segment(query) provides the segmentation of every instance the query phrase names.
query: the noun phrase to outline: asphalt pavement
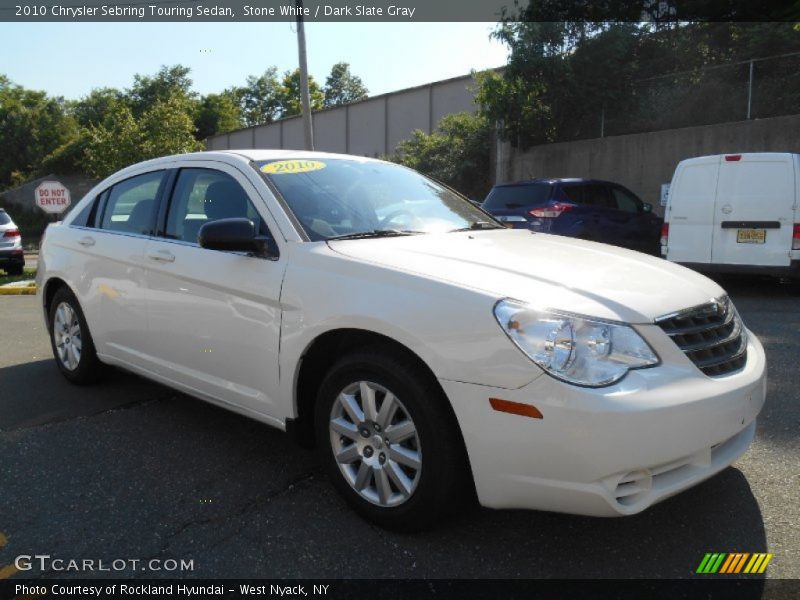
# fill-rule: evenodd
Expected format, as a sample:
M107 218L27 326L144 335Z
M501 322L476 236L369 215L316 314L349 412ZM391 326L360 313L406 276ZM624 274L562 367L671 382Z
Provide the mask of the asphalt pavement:
M56 371L36 297L0 297L0 577L106 576L145 577L254 577L569 578L691 577L706 552L773 552L767 578L800 578L800 385L800 291L771 280L725 280L741 315L766 346L769 363L768 397L752 448L730 468L705 483L630 518L600 519L531 511L495 511L473 506L431 532L409 535L388 532L367 524L348 509L321 474L313 452L296 447L284 433L119 371L95 387L75 387ZM66 559L191 559L193 569L182 573L128 569L102 573L56 573L38 568L20 573L8 566L21 554L45 554Z

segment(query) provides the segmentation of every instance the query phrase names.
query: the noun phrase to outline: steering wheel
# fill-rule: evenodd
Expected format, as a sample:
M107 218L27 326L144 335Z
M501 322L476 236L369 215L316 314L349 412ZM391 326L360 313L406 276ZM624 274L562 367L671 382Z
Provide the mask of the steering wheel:
M400 217L407 219L407 225L410 227L412 223L417 221L419 218L408 210L400 209L401 210L396 210L390 213L379 222L379 229L388 229L387 225Z

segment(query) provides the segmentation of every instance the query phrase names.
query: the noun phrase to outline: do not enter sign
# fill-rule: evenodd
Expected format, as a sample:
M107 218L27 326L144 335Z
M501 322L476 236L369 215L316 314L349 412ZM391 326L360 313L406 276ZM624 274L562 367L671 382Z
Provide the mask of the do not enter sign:
M65 211L71 204L70 192L64 185L57 181L45 181L35 188L34 192L36 205L46 212L54 214L59 214Z

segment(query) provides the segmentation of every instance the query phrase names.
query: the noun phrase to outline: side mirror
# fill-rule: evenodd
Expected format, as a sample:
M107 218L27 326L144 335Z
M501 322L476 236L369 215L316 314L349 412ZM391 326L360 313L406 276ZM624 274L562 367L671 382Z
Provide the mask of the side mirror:
M207 249L226 251L235 251L250 252L258 256L269 258L277 258L277 250L274 246L274 241L268 238L257 236L254 223L248 218L227 218L212 221L203 225L199 230L198 237L200 246Z
M643 212L648 213L652 212L653 210L653 205L649 203L643 203L642 208Z

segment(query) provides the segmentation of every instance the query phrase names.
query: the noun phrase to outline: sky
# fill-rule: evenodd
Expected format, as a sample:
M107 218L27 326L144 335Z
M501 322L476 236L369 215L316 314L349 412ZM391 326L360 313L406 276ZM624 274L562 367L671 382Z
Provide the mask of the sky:
M281 73L299 66L295 23L7 23L0 23L0 73L26 88L45 90L50 95L78 99L98 87L130 88L135 73L153 75L163 65L181 64L190 67L195 91L206 94L244 83L248 75L257 75L274 64ZM361 77L372 95L398 90L505 64L507 53L503 45L488 38L495 23L306 23L306 32L309 73L323 86L332 65L341 61L350 63L352 73Z

